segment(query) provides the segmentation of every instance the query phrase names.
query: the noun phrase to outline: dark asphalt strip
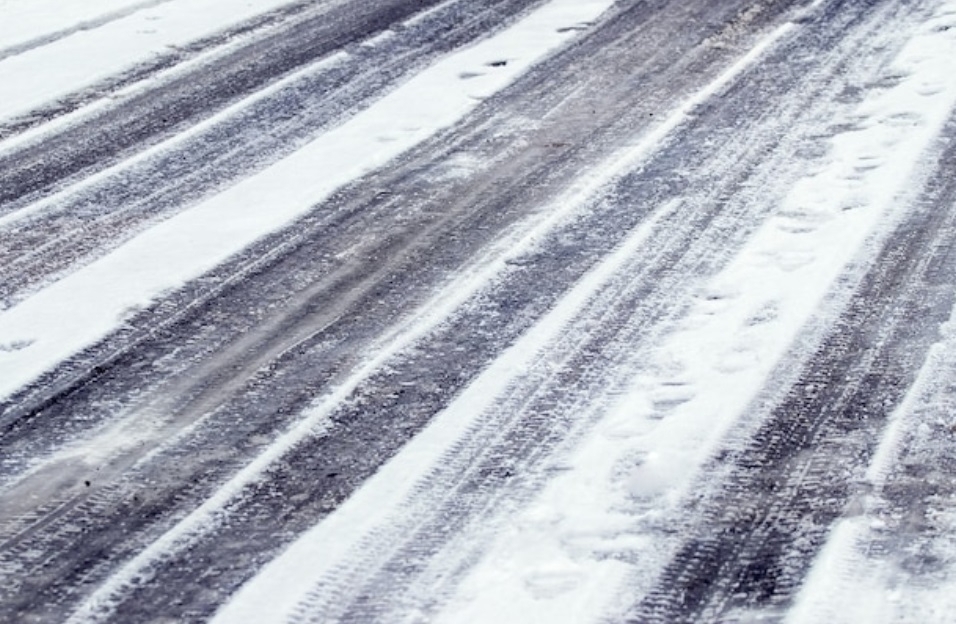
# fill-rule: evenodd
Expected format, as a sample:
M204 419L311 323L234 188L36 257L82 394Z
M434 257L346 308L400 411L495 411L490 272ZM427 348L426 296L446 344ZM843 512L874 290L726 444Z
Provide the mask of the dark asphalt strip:
M935 164L936 173L904 222L892 234L856 290L851 301L800 376L744 449L716 459L709 472L730 474L727 482L686 512L704 520L692 523L685 543L649 597L634 607L633 622L723 622L748 612L770 614L785 612L834 521L842 516L863 485L860 480L880 440L888 418L908 391L943 323L949 319L956 296L956 149L956 122L951 122L944 136L946 145ZM901 496L922 495L918 490Z
M489 0L446 5L373 46L359 46L344 60L269 96L143 163L128 167L48 208L35 217L28 217L0 231L0 309L10 305L41 285L106 253L157 221L193 205L242 178L254 174L369 105L389 89L442 54L505 27L535 5L532 0Z
M349 2L292 23L208 63L185 75L171 79L160 87L123 101L118 107L69 128L37 145L0 157L0 213L3 205L25 195L37 195L59 181L81 172L94 171L131 154L176 129L184 129L231 102L268 84L287 73L323 56L369 38L421 11L436 5L440 0L378 0L374 2Z
M953 547L956 537L952 529L952 511L956 506L956 410L954 403L954 369L950 342L947 346L946 364L920 372L929 375L931 391L920 397L917 407L903 416L907 420L903 426L898 445L893 452L895 458L874 488L860 487L859 507L872 522L871 528L855 546L856 551L865 557L863 567L889 572L885 587L889 590L906 590L918 596L921 589L937 591L948 586L947 581L956 563L956 551ZM956 197L950 196L947 201L954 206Z

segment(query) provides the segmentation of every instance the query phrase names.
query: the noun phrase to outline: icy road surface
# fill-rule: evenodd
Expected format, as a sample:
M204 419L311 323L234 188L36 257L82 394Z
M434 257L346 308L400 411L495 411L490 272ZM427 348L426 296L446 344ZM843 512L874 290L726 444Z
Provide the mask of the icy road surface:
M0 0L0 622L416 623L953 622L956 601L956 0L259 0Z

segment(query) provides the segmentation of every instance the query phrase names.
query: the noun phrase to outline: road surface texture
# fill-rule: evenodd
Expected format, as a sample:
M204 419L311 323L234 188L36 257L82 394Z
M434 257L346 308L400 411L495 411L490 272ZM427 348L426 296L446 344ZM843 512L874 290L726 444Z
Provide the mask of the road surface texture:
M59 12L52 0L0 0L0 48L0 263L0 622L947 622L956 610L956 88L956 2L869 0L267 0L100 0Z

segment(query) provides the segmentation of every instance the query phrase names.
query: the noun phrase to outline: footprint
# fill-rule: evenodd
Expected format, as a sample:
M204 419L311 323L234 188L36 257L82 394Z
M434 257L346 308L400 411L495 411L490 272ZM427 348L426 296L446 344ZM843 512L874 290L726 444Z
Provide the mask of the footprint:
M866 196L859 193L851 193L840 201L840 209L842 212L846 212L866 207L870 201Z
M663 495L681 478L685 471L685 465L674 456L664 455L655 452L649 454L632 469L625 482L628 494L636 499L643 500L650 500Z
M786 250L782 250L774 254L774 264L780 269L786 272L792 272L805 266L813 262L817 258L814 254L806 251Z
M645 435L655 428L655 424L647 419L653 414L653 405L642 395L635 394L615 405L612 414L601 427L601 433L605 438L615 440L625 440Z
M655 352L642 373L635 383L635 387L650 390L658 386L661 380L672 379L678 379L687 371L687 366L680 356L672 350L662 348Z
M581 22L576 24L569 26L557 28L555 32L562 33L580 31L586 30L593 25L593 22Z
M663 383L651 393L650 397L654 412L656 417L661 417L678 406L691 400L697 395L691 384L680 381L670 381Z
M904 71L900 71L894 73L888 74L868 84L867 87L879 89L890 89L895 87L902 83L911 73Z
M883 157L873 154L868 154L859 157L854 168L857 172L866 172L880 167L885 164L885 160Z
M755 347L739 345L732 348L721 355L715 367L718 372L730 374L750 369L758 365L760 361L759 352Z
M815 226L798 223L788 220L787 221L783 221L777 224L777 229L785 233L798 235L812 233L818 228Z
M615 530L583 532L561 537L561 544L568 552L578 552L585 555L602 554L607 554L618 557L625 553L640 553L653 546L654 540L650 536L642 534L630 534L620 529Z
M884 119L884 123L896 127L909 127L922 125L924 123L924 119L921 114L914 112L901 112L890 116Z
M936 95L943 91L943 84L936 82L925 82L917 87L916 91L919 95L928 97L931 96Z
M796 208L790 208L782 210L775 215L779 219L785 219L793 222L797 224L803 224L816 225L828 221L831 217L825 208L815 208L807 206L801 206Z
M745 322L748 326L755 327L771 322L777 319L780 311L778 301L773 300L765 302L755 309L755 311L749 316Z
M703 287L696 296L696 308L695 313L701 314L707 316L711 316L718 313L723 310L734 300L739 296L739 288L727 285L716 284Z
M524 582L526 589L537 599L549 599L557 597L575 589L584 581L584 573L568 570L545 570L532 573L525 577Z
M16 352L27 348L32 345L35 341L34 339L22 339L20 340L16 340L6 343L0 343L0 353L5 352Z

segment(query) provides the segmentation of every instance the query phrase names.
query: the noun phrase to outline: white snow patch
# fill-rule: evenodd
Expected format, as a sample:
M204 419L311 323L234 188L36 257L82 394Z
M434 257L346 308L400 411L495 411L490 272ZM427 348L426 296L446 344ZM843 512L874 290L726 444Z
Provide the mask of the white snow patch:
M0 102L0 121L20 116L67 95L77 92L206 36L229 28L251 18L290 3L291 0L179 0L174 2L160 3L90 30L81 30L43 46L0 60L0 84L4 84L4 92ZM59 2L68 6L83 3ZM77 13L72 9L67 9L67 13Z
M81 29L87 24L101 20L119 12L134 10L138 7L170 0L88 0L81 1L45 0L0 0L0 52L25 45L67 31Z
M0 215L0 228L5 228L42 214L59 206L81 192L145 163L185 144L250 107L271 97L306 77L318 72L326 70L346 61L349 55L345 52L338 52L325 57L291 73L265 88L257 91L183 131L109 167L87 176L52 195L5 215ZM0 156L5 149L42 138L54 126L71 121L63 119L26 132L6 142L0 143ZM76 117L88 113L88 109L77 113ZM180 71L184 68L180 64L175 71Z

